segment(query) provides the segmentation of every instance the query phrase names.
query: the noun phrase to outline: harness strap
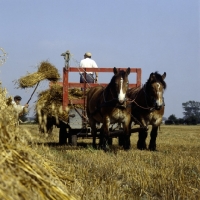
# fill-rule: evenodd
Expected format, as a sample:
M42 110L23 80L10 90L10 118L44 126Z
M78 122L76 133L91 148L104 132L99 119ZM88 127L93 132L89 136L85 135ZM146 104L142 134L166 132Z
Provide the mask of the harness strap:
M104 107L116 107L112 105L114 104L111 102L105 102L96 107L95 111L91 114L94 115L99 111L100 115L103 117L102 113L101 112L101 108ZM112 99L112 101L113 101L113 100Z
M145 99L146 101L146 97L147 95L145 91L144 92L144 87L146 86L144 86L136 93L138 94L136 94L134 99L129 99L129 102L132 103L136 104L137 106L143 109L151 111L155 110L155 107L150 107L147 105L147 107L140 106L135 100L137 98L140 91L143 91L145 95ZM145 103L147 104L147 102Z
M143 109L149 110L152 111L156 109L153 107L144 107L139 105L135 100L135 99L132 100L128 102L133 103L135 104L139 107Z
M80 116L81 117L88 121L88 118L84 115L80 113L76 107L73 108L76 110L76 111Z
M116 99L112 99L111 101L105 101L107 102L104 101L103 103L96 107L95 111L91 114L94 115L99 111L100 115L103 117L102 113L101 112L101 108L104 107L108 107L121 108L125 108L128 106L118 105L113 104L113 101L116 101Z
M132 118L134 122L141 126L143 128L147 129L147 126L145 126L136 118L131 114L131 118Z

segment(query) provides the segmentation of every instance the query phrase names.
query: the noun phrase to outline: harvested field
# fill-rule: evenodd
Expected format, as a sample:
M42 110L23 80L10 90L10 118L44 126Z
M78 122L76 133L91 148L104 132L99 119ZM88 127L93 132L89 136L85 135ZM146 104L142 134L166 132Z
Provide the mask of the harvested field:
M114 143L111 148L110 152L106 153L101 150L94 150L92 147L92 140L79 138L77 147L67 146L58 146L58 128L54 128L53 133L49 136L39 133L37 125L21 125L20 128L26 129L31 133L32 139L30 142L30 146L33 152L48 162L55 171L54 172L59 178L62 183L66 186L67 191L69 191L78 198L86 200L94 199L98 200L115 199L119 200L138 199L200 199L200 126L170 126L162 125L157 141L157 146L158 152L140 151L136 149L137 138L137 134L132 134L131 139L131 150L125 151L117 145L117 139L114 139Z

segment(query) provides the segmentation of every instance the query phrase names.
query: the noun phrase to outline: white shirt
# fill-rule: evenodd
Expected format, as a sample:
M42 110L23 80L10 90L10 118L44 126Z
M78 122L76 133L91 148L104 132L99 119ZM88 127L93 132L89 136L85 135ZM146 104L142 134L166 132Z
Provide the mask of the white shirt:
M90 58L86 58L80 61L80 67L85 68L98 68L98 67L95 61ZM93 74L93 72L87 72L87 74Z
M23 110L25 106L19 105L17 105L15 101L12 101L12 104L14 108L18 115L23 112Z

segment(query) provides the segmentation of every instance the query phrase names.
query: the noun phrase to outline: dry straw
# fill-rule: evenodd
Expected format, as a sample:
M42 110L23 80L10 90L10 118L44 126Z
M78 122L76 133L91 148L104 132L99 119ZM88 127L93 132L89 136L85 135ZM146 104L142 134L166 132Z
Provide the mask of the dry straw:
M52 82L51 86L48 90L43 91L38 95L38 99L35 107L36 115L38 118L39 124L45 128L48 121L55 121L54 125L59 125L59 121L61 120L67 122L68 120L68 110L72 107L74 107L74 105L69 107L65 110L62 109L63 101L63 87L56 83L60 78L57 68L47 61L43 61L38 68L38 71L36 72L20 78L18 82L19 87L24 88L28 87L32 87L42 80L46 79ZM69 90L69 94L68 98L71 99L83 98L83 93L80 89L76 89L74 88ZM80 105L75 105L76 108L81 108L84 106ZM54 120L51 119L54 118Z
M69 193L65 185L60 181L59 176L56 175L55 170L47 160L37 154L34 150L30 148L27 141L30 141L31 134L24 129L16 125L16 114L12 105L8 104L8 100L6 97L6 90L0 87L0 152L0 178L0 199L11 200L15 199L16 200L26 199L39 200L55 200L64 199L68 200L70 199L74 200L75 198L71 195Z
M64 120L64 121L68 119L68 114L67 110L62 111L62 101L63 95L62 86L58 85L59 84L55 84L50 87L50 88L46 90L41 92L38 96L38 99L36 105L36 111L40 116L40 112L43 116L53 117L51 116L57 117L60 119Z
M52 84L50 88L46 90L39 93L38 98L35 109L36 115L38 117L38 121L40 125L40 129L44 132L48 132L48 128L46 127L47 123L50 124L50 127L54 125L59 125L59 120L66 122L68 121L68 113L69 109L76 107L77 108L83 108L83 106L81 105L70 105L65 109L67 110L63 110L63 88L61 85L54 83L56 84ZM83 92L79 89L71 88L73 89L69 89L69 94L68 98L71 99L76 99L83 98Z
M38 83L38 82L46 79L50 81L58 81L60 78L60 76L56 67L47 61L42 61L44 62L41 62L38 68L38 71L34 73L31 73L27 75L20 78L17 82L17 83L21 89L22 88L32 87Z

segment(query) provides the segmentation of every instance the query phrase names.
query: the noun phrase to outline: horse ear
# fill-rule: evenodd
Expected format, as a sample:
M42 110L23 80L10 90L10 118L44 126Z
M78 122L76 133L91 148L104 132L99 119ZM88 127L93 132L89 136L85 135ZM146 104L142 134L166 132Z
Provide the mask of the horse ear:
M163 81L166 77L166 72L165 71L163 75L162 76Z
M116 75L118 72L117 68L115 66L113 69L114 74Z
M128 67L127 71L126 69L126 74L129 75L130 73L130 67Z
M155 77L153 72L152 72L149 77L149 79L151 82L154 78Z

